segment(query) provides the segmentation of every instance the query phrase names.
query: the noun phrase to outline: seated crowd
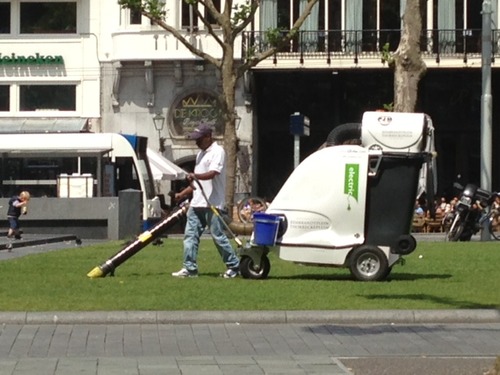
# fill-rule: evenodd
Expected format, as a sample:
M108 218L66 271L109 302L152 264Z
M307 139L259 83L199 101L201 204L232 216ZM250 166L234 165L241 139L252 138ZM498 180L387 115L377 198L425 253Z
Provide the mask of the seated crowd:
M415 207L412 230L414 232L424 232L428 233L437 232L445 232L450 223L456 205L458 201L458 197L455 197L449 201L444 197L441 197L440 200L434 200L434 217L431 213L431 211L424 200L416 200Z
M412 229L413 232L424 232L428 233L435 232L446 232L451 224L455 210L455 207L458 201L458 197L455 197L448 202L445 197L441 197L439 201L434 201L434 217L432 217L431 212L426 206L426 202L421 200L416 200ZM494 220L493 225L496 227L500 227L500 195L497 195L491 206L494 214ZM472 209L481 210L484 208L477 202L472 204Z

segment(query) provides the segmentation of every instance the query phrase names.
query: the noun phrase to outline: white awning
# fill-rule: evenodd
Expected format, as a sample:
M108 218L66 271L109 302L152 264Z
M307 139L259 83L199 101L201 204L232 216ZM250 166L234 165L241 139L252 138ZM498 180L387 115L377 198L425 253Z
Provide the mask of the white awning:
M155 180L180 180L186 178L186 172L174 163L148 147L147 154L152 173Z
M88 118L0 118L0 133L4 134L13 133L23 134L24 133L69 133L88 132L90 128Z

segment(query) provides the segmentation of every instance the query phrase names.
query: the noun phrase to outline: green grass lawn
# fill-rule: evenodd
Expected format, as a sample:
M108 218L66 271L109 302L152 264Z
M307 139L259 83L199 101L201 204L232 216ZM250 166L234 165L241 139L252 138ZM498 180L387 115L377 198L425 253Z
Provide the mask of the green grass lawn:
M202 240L199 258L200 274L198 278L182 279L172 278L170 273L182 267L182 240L169 238L160 246L148 246L117 268L115 277L88 279L87 273L123 248L123 243L116 242L33 255L0 262L0 311L56 311L139 310L310 310L371 309L469 309L500 308L500 242L447 243L443 242L420 242L415 252L406 257L406 265L395 265L387 282L353 282L347 269L303 266L284 261L271 253L271 272L267 280L224 279L219 276L225 269L211 240Z

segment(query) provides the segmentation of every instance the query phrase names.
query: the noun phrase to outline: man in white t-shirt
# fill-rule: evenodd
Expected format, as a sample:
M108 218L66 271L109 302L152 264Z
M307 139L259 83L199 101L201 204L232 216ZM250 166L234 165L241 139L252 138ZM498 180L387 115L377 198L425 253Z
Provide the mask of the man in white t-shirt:
M194 173L189 173L187 178L192 184L174 196L177 201L185 199L192 194L192 198L187 213L187 218L184 236L184 255L183 268L179 271L171 274L175 277L198 277L198 269L197 258L200 238L208 224L212 238L227 269L222 277L231 278L238 276L239 271L239 260L228 238L222 229L223 225L219 216L214 214L210 206L220 209L224 207L226 177L225 172L225 151L212 137L212 130L207 124L200 124L188 137L194 139L201 150L197 155ZM201 184L209 202L207 202L196 182Z

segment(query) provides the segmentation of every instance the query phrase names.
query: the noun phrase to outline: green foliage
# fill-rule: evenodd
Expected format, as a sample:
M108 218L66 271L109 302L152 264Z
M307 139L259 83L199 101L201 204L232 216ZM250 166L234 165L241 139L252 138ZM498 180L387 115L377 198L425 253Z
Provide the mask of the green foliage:
M246 53L246 58L249 59L253 58L255 56L257 49L257 47L255 46L248 46L245 51Z
M137 10L142 10L143 8L142 0L118 0L118 4L123 8L125 9L125 8Z
M142 12L146 12L150 14L152 18L157 19L162 19L167 14L164 8L165 2L164 0L118 0L118 4L123 8L126 8L134 10L138 10ZM187 2L189 0L184 0Z
M394 59L390 50L390 45L389 43L385 43L382 48L381 53L381 59L382 63L388 63L389 66L392 66L394 63Z
M298 33L299 29L295 28L288 30L280 28L271 28L266 30L264 34L267 41L271 47L278 47L287 40L292 38Z
M383 104L384 111L385 110L389 112L392 112L394 109L394 104L392 101L391 103L385 104Z
M283 32L281 29L277 28L271 28L267 30L266 30L264 36L265 34L265 38L272 47L275 47L279 45L279 44L283 39Z
M232 25L235 26L239 23L245 21L249 17L251 10L251 6L248 0L245 4L240 4L236 5L233 7L232 20Z
M211 240L202 240L199 255L200 277L191 279L176 279L169 274L182 267L182 239L167 238L162 246L148 246L116 269L116 276L89 280L87 273L123 248L122 242L111 242L100 245L57 251L0 261L0 272L2 279L0 286L0 311L60 311L151 310L311 310L368 309L465 309L500 308L500 296L498 292L500 255L497 242L446 243L442 242L421 242L414 253L406 257L406 266L395 265L388 282L353 282L347 269L303 266L281 260L274 253L270 253L271 271L268 280L224 279L219 276L225 268Z

